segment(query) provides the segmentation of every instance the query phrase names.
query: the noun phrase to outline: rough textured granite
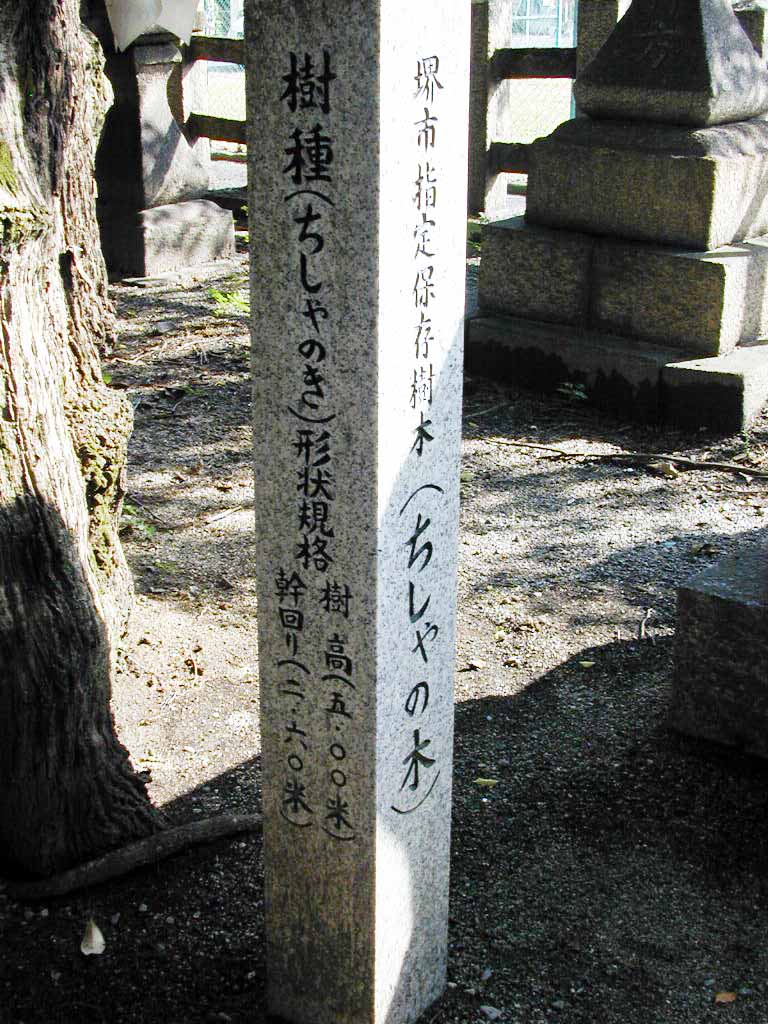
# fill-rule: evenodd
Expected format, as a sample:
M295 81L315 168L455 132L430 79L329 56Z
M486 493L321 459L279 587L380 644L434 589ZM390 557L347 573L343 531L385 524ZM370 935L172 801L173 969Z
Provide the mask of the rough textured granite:
M480 264L478 302L482 314L499 312L518 317L565 323L585 325L588 310L590 270L595 239L590 236L526 225L523 216L486 224L483 231L483 258Z
M184 68L178 44L162 32L131 47L124 53L115 53L109 36L105 43L106 70L114 91L114 104L108 114L97 154L98 215L105 258L110 273L139 276L174 269L202 260L212 260L231 253L233 245L233 228L210 203L189 206L205 194L209 186L209 141L188 139L182 128L192 103L199 108L205 93L206 73L204 61ZM170 204L180 204L180 210L173 212Z
M759 156L765 154L768 143L768 119L761 117L738 123L695 129L671 125L633 123L595 120L586 116L563 122L550 136L563 143L594 148L606 148L613 151L636 150L678 157L696 157L719 158L742 156Z
M259 246L252 246L252 314L260 666L268 980L270 1012L303 1024L402 1024L415 1020L443 990L446 975L459 451L461 412L470 9L451 0L256 0L247 5L250 219L260 226Z
M625 418L688 428L707 427L723 433L735 433L746 428L768 400L768 342L740 348L722 356L686 360L672 347L562 324L551 324L508 316L480 317L469 321L466 357L467 370L543 390L552 389L567 381L582 384L595 404Z
M232 256L235 248L233 219L230 212L207 200L191 200L137 212L118 208L101 208L99 218L102 248L110 273L124 276L149 276Z
M145 208L201 197L209 187L209 167L202 154L191 145L181 129L184 115L181 103L181 55L175 43L159 46L134 46L133 51L138 96L139 128L142 158L142 180Z
M682 427L697 427L706 426L725 433L736 433L747 428L768 400L768 342L737 349L726 355L709 358L672 362L664 367L662 373L665 407L668 411L668 421Z
M698 127L750 119L768 110L768 71L736 18L729 0L688 0L679 3L668 0L635 0L593 60L578 76L573 91L580 109L596 118L660 122Z
M108 115L98 151L96 169L100 200L105 204L142 209L203 196L209 186L208 146L191 145L180 126L184 121L181 81L182 71L181 54L175 42L151 45L135 45L126 53L108 53L106 69L115 94L115 102ZM201 74L195 70L189 84Z
M768 334L768 237L722 247L706 254L645 245L600 240L595 250L590 289L590 325L610 333L616 333L675 347L696 355L718 355L727 353L740 343L754 340Z
M614 29L617 21L622 17L629 5L629 0L579 0L577 11L578 26L577 31L578 46L577 51L577 68L579 72L590 63Z
M611 236L655 242L705 251L768 232L768 122L762 119L694 131L659 125L632 125L578 118L562 125L547 138L534 144L528 183L527 219L532 223Z
M675 669L670 706L670 724L682 732L737 747L747 752L768 758L768 545L764 532L760 543L719 561L678 590Z
M659 422L661 418L661 373L664 366L677 357L674 351L566 325L545 323L511 317L479 317L469 322L466 358L466 370L542 390L551 390L568 381L582 384L593 402L603 408L626 417L631 409L633 418L648 422Z
M768 11L761 3L754 0L735 0L732 7L742 27L752 43L757 53L765 63L768 59Z
M736 346L768 335L768 238L758 238L702 253L640 243L621 242L581 233L549 229L527 223L522 216L488 223L484 228L483 259L480 266L478 302L481 315L501 314L540 321L577 325L681 350L693 356L726 354Z

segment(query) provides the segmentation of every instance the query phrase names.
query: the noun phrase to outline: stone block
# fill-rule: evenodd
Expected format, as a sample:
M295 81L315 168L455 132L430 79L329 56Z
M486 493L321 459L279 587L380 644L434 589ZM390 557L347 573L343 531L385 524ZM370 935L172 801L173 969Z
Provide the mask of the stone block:
M671 361L662 370L665 422L675 426L697 428L705 426L723 433L736 433L746 429L768 400L768 342L737 349L726 355L716 357L682 361Z
M760 238L702 253L602 240L597 243L592 268L590 325L598 329L679 348L693 355L720 355L731 351L738 344L754 340L768 334L768 238Z
M190 144L182 129L184 118L181 83L182 69L181 54L174 42L162 45L133 47L133 56L137 85L142 163L142 179L145 208L201 197L209 188L209 167L205 150L198 150Z
M768 122L762 119L694 131L662 125L629 125L578 118L561 125L551 136L533 145L532 164L528 179L527 220L532 223L615 237L653 242L705 251L768 232Z
M734 0L733 7L735 14L758 54L764 62L768 61L768 10L764 4L764 0Z
M747 120L768 110L768 70L734 14L730 0L688 0L684 3L661 3L657 0L635 0L589 65L579 74L573 92L580 109L600 119L632 120L698 127Z
M602 47L629 5L629 0L579 0L577 11L577 69L579 73L591 62Z
M469 322L465 364L468 371L540 390L552 390L567 381L583 385L589 397L596 405L625 418L629 416L645 422L659 422L662 416L661 397L661 375L663 367L676 356L675 351L565 325L546 324L512 317L479 317Z
M743 547L741 551L720 560L678 590L675 665L669 715L670 725L683 733L736 747L746 752L768 758L768 546L764 533L758 543Z
M138 212L123 208L106 207L98 211L102 246L108 268L113 276L150 276L234 255L235 250L233 218L230 212L207 200L191 200L186 202L170 204Z
M590 270L594 240L592 236L526 225L524 217L520 216L487 224L483 231L483 257L480 264L478 301L481 314L498 313L535 320L585 325L588 308Z
M582 385L591 402L624 418L694 429L705 427L723 433L736 433L746 428L768 400L768 342L739 348L723 356L680 361L680 353L670 346L660 346L634 338L626 338L564 324L551 324L505 316L479 317L469 321L467 333L466 370L540 390L550 390L568 381Z

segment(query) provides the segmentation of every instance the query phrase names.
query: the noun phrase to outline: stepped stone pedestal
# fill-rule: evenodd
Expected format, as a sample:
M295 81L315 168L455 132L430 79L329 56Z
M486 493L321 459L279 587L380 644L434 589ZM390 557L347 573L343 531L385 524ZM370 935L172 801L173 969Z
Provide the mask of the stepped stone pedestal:
M652 0L636 0L592 62L581 71L574 90L580 108L591 115L567 122L534 147L525 216L487 225L479 281L479 318L470 323L467 362L470 370L503 373L536 385L580 381L595 400L626 415L672 425L706 426L729 433L746 427L768 397L768 71L755 49L760 21L753 17L748 38L727 0L692 0L672 5Z
M547 138L535 144L528 182L527 217L533 223L618 237L707 250L768 231L768 121L758 118L746 122L693 130L674 126L594 121L585 117L564 123Z
M516 316L546 322L577 325L658 344L703 356L721 355L768 332L768 238L756 238L706 252L636 243L527 224L522 216L494 223L486 227L479 283L479 303L485 313L503 314L514 310Z
M142 38L124 53L115 53L109 38L104 43L107 57L106 70L116 96L107 118L97 154L96 173L99 193L97 207L103 250L110 274L132 276L150 275L234 255L234 231L231 214L203 198L209 187L209 142L188 138L183 129L186 108L203 105L205 88L203 65L184 67L178 43L169 35L159 34Z

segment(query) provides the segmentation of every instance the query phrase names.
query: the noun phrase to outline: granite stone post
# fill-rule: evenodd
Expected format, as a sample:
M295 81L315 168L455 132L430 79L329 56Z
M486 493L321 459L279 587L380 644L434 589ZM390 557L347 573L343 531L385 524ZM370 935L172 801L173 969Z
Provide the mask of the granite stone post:
M250 224L259 224L259 244L252 247L252 308L257 539L267 942L270 1011L299 1024L398 1024L415 1020L443 991L446 973L459 452L461 411L469 34L469 4L443 0L251 0L247 7Z
M471 0L471 77L469 131L469 176L467 209L470 214L482 212L489 216L501 215L510 209L507 187L509 175L495 171L489 167L488 152L492 143L513 139L518 112L513 95L514 82L494 78L491 71L491 59L496 51L514 45L514 4L509 0Z

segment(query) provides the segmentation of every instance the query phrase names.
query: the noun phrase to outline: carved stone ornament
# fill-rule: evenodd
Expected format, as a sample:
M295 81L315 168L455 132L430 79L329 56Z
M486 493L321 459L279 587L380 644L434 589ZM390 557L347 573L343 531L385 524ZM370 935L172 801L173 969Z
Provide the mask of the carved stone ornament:
M160 28L172 33L184 42L189 43L199 0L104 0L115 40L115 46L118 51L125 49L140 36L154 29Z
M635 0L591 63L578 75L573 94L580 109L594 118L667 123L698 128L755 118L768 111L768 71L739 23L729 0Z

